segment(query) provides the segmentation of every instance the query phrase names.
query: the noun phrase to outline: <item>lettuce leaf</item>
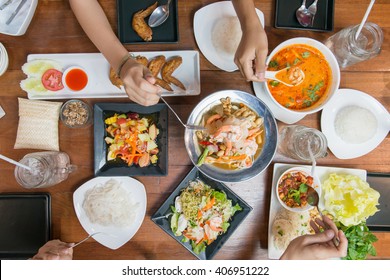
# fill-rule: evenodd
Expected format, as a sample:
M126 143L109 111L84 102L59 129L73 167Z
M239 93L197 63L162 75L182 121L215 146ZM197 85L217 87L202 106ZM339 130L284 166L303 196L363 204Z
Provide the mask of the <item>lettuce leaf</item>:
M363 222L365 222L368 217L373 215L378 211L379 211L377 207L380 193L370 187L368 183L362 180L357 176L352 175L338 174L332 173L329 177L322 185L324 194L325 208L339 222L346 226L357 225Z

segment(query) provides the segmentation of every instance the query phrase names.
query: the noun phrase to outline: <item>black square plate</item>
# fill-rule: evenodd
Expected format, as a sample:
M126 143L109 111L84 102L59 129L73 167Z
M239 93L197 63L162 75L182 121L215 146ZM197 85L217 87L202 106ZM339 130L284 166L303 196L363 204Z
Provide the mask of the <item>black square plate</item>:
M300 25L296 17L296 10L302 5L302 0L276 0L275 17L275 28L296 29L301 29L315 31L333 31L334 5L334 0L321 0L317 2L317 12L315 17L313 27L304 27ZM306 3L306 7L309 7L315 0L307 0Z
M151 218L154 223L155 223L176 240L195 256L199 259L204 260L208 260L213 258L215 254L219 251L224 244L252 210L252 207L250 206L223 183L212 180L204 175L195 167L187 174L187 175L173 192L156 212ZM232 218L227 232L219 236L216 240L206 247L206 250L202 252L198 255L193 252L189 242L185 243L181 242L183 236L175 236L170 227L170 218L165 218L164 216L171 213L170 206L174 204L175 198L180 194L181 190L187 187L190 181L196 180L194 179L199 179L212 188L226 193L228 199L232 200L234 206L237 202L241 207L243 211L237 211Z
M94 171L96 176L163 176L167 175L168 161L168 143L167 139L168 135L168 110L166 104L157 104L153 106L146 107L132 103L98 103L94 105ZM112 116L116 113L121 114L130 112L139 113L141 117L145 115L151 115L156 120L156 124L160 132L157 138L157 143L159 150L157 164L144 167L140 167L135 165L129 166L121 160L107 161L108 146L105 142L104 138L107 136L106 127L104 120L107 118Z
M369 183L370 187L376 190L380 193L379 203L378 207L379 211L372 216L367 219L366 223L371 231L383 231L390 232L390 173L367 173L367 182Z
M164 23L157 27L152 28L153 34L152 41L148 42L143 41L132 28L132 19L134 14L139 11L147 8L156 2L156 0L145 0L141 1L137 0L117 0L118 35L121 42L127 44L152 43L175 43L179 41L178 24L178 17L177 0L172 0L170 7L170 13L168 19ZM163 1L158 1L158 6L164 5L168 2L165 0ZM145 20L147 24L149 18L148 16Z
M51 202L50 195L45 193L23 194L0 194L0 223L1 227L0 234L0 259L26 259L31 257L37 253L38 249L46 243L50 239L51 231Z

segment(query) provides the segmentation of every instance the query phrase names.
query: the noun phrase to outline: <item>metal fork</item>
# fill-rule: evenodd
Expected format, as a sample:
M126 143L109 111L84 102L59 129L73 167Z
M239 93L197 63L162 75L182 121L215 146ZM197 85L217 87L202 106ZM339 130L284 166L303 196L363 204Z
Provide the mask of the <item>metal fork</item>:
M317 4L318 0L315 0L308 8L308 12L312 15L311 22L311 26L313 26L314 21L317 10Z
M0 10L2 10L7 7L7 6L13 2L13 0L9 0L7 1L3 4L0 6Z
M185 124L177 114L173 108L168 104L162 96L160 96L160 98L167 106L176 117L183 126L188 129L193 130L206 130L206 128L202 126L197 125Z

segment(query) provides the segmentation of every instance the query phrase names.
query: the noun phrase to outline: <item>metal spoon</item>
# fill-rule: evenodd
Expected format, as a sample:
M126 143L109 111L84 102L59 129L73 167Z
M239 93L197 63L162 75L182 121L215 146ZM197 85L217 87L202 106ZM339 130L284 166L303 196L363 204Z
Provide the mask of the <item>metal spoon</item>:
M297 19L300 24L304 27L306 27L310 25L311 23L312 16L311 14L306 7L306 0L302 0L302 5L297 9L296 14Z
M151 27L156 27L160 25L165 22L169 15L169 9L171 1L172 0L168 0L167 4L166 5L162 5L158 7L154 10L150 16L148 21L148 25Z
M307 197L307 201L309 205L316 207L320 215L322 220L323 220L323 215L321 211L318 206L319 202L319 195L317 191L313 188L310 186L308 186ZM333 244L337 247L339 246L340 242L339 238L335 235L332 240ZM326 229L331 229L326 225L328 224L324 223Z
M316 13L317 13L317 4L318 0L316 0L307 8L309 9L307 9L309 13L310 13L312 17L311 19L310 26L313 26Z
M268 79L275 80L289 87L296 86L303 82L305 75L303 71L298 67L289 67L276 71L265 71L265 78ZM291 71L291 75L290 73L291 79L289 76L290 83L284 82L286 81L281 80L276 77L279 74L284 71L287 71L289 68Z
M161 99L167 106L176 117L183 126L188 129L193 130L205 130L207 129L203 126L195 125L185 124L180 118L170 105L166 102L164 98L160 96Z

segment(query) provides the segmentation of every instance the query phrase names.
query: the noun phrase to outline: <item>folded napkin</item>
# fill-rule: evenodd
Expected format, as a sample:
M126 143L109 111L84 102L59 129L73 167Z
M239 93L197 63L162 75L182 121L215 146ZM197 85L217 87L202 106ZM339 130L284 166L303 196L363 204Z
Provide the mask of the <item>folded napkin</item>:
M37 4L37 0L30 0L26 2L10 24L7 26L6 22L14 11L15 11L19 4L20 4L21 0L14 0L2 10L0 10L0 33L12 35L23 35L29 24L33 16L29 13L34 13ZM0 6L4 4L8 0L0 0Z
M60 110L62 103L60 102L38 101L19 98L19 121L16 140L14 148L17 149L23 149L21 148L32 149L50 150L59 151L58 123Z

